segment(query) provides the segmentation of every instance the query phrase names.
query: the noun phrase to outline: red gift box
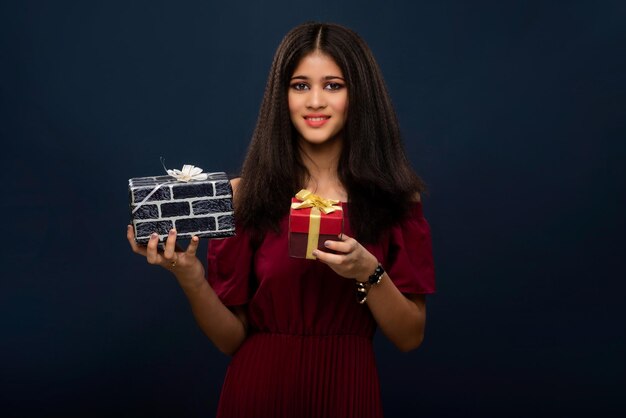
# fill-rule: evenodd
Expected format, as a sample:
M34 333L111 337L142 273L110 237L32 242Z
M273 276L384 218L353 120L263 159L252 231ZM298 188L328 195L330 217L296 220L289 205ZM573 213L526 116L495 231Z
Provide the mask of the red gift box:
M318 248L325 251L329 251L324 247L325 240L339 240L343 230L343 211L341 206L336 205L337 201L323 199L305 190L295 195L299 197L293 198L289 219L289 253L291 257L315 259L311 252Z

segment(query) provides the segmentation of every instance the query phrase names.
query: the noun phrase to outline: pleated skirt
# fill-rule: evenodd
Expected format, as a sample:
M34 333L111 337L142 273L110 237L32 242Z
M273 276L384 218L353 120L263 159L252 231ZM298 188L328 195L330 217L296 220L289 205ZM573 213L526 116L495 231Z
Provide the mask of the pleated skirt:
M379 381L371 338L354 335L307 336L270 333L255 333L248 338L233 357L227 371L216 416L223 418L241 418L245 417L268 418L291 417L295 418L336 417L382 418Z

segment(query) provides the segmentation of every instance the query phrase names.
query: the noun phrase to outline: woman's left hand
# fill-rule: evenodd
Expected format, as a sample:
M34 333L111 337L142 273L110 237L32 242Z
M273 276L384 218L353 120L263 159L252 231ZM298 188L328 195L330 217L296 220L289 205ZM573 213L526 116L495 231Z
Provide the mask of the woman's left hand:
M325 247L337 253L335 254L319 250L313 251L313 255L320 261L328 265L338 274L343 277L365 282L374 271L378 265L378 259L366 249L356 240L342 233L341 241L335 241L329 240L325 242Z

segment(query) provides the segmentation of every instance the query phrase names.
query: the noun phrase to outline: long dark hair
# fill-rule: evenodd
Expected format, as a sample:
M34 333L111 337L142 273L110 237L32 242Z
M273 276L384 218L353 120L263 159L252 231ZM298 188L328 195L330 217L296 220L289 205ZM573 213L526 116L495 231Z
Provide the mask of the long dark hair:
M261 234L269 230L277 230L279 222L288 212L291 197L305 185L310 174L302 162L298 149L297 134L290 120L287 97L290 78L301 59L315 50L331 56L343 72L347 87L349 110L343 136L343 147L338 164L338 176L348 194L350 224L358 240L365 242L375 241L382 230L401 220L407 213L416 193L425 192L425 184L412 170L404 152L397 119L380 70L368 46L354 31L339 25L312 22L303 24L291 30L283 39L274 56L256 126L242 169L242 178L238 188L235 203L235 215L242 226Z

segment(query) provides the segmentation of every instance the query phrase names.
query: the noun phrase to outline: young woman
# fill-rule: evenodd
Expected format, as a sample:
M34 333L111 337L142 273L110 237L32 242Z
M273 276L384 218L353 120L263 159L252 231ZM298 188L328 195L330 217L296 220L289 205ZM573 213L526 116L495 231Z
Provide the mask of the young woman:
M143 248L134 243L132 227L128 227L127 237L134 251L146 257L148 262L171 270L188 298L199 326L220 350L232 356L223 387L217 416L225 417L382 417L382 408L372 341L376 326L402 351L416 349L423 340L426 312L424 295L434 292L434 273L429 226L423 216L420 195L425 186L407 162L400 138L398 124L379 69L367 45L355 32L335 24L306 23L290 30L276 51L256 126L240 178L232 180L237 228L237 236L209 242L206 272L196 253L199 238L194 237L185 251L176 248L176 230L171 230L163 251L158 250L156 236ZM327 251L315 250L316 261L288 257L288 215L292 196L304 188L322 197L339 200L345 217L344 232L337 241L326 241Z

